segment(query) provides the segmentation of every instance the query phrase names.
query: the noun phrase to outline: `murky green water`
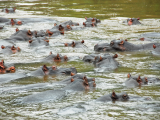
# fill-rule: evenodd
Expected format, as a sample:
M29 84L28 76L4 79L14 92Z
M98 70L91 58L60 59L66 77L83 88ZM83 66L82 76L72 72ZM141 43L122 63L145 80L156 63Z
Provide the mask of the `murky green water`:
M95 77L97 85L95 91L85 91L70 95L63 99L56 102L50 101L37 104L18 104L21 99L25 96L35 93L60 88L63 86L53 84L64 79L68 76L55 76L33 77L25 78L5 83L0 85L0 88L5 90L15 88L21 88L20 90L3 93L0 94L0 119L57 119L125 119L159 119L160 107L160 102L159 85L152 85L128 89L123 84L127 78L127 74L156 77L160 78L160 73L158 69L150 69L153 62L154 63L159 63L159 57L151 55L149 51L137 52L112 52L111 54L117 53L119 57L116 60L121 64L119 68L113 71L104 73L98 73L94 72L94 66L91 64L84 63L80 60L72 61L65 63L48 63L47 66L55 65L61 67L76 67L78 72L79 73L83 73L91 77ZM16 7L17 9L15 14L10 14L0 13L0 17L13 18L45 17L49 17L61 22L69 20L80 23L80 26L85 21L84 17L95 17L102 20L98 27L94 28L89 28L82 30L65 32L64 36L59 36L54 38L50 38L50 46L42 48L29 48L27 42L17 42L16 45L23 49L20 53L9 56L0 55L0 59L4 59L6 63L18 63L16 66L17 72L22 73L28 73L31 71L35 70L45 63L29 63L35 61L36 61L48 56L49 52L58 53L69 56L78 56L82 59L85 54L95 53L93 49L94 45L98 43L109 42L114 39L122 38L127 39L131 42L137 44L143 44L144 42L134 40L139 38L142 33L151 32L159 32L160 28L160 0L108 0L104 1L96 0L90 0L72 1L65 0L61 1L45 0L26 0L22 1L18 0L6 1L8 0L2 0L0 3L0 8L9 7ZM89 102L105 94L112 92L112 90L119 92L125 91L130 95L134 95L150 97L153 101L140 101L116 102L114 103L110 102L102 104L97 104ZM75 49L55 46L55 43L60 42L70 42L74 40L80 40L84 39L87 47ZM36 23L34 24L19 26L18 29L27 29L34 30L49 29L53 27L55 23ZM122 21L129 17L140 17L140 21L144 25L129 26L123 25ZM0 30L0 38L3 39L8 37L15 32L16 26L5 26L4 30ZM79 113L71 114L71 115L66 112L72 113L73 111L70 109L66 111L62 109L79 104L86 108ZM25 86L40 84L45 83L44 87L30 89L28 88L24 89Z

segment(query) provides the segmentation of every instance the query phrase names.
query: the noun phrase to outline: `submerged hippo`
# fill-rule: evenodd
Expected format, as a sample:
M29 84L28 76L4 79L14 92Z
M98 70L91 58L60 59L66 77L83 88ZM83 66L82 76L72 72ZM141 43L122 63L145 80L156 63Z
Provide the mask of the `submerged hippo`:
M142 34L141 33L141 38L139 38L139 40L144 41L159 41L160 37L160 33L154 32L150 32Z
M109 54L100 55L92 54L90 55L88 55L84 56L83 61L88 62L90 62L94 64L95 66L95 67L99 68L98 71L104 69L103 71L113 70L117 68L118 68L119 64L115 59L116 58L119 56L116 54L113 56Z
M12 34L9 38L4 39L4 40L9 41L26 41L30 40L33 36L35 36L34 32L33 32L29 30L22 30L16 29L16 33Z
M147 98L143 97L145 98L138 96L130 96L125 92L120 93L116 93L113 91L112 93L105 95L95 100L99 102L103 102L118 101L122 101L135 100L135 101L140 100L144 101L145 100L151 100L151 98L145 97Z
M62 56L63 55L56 53L58 54L52 54L52 52L50 52L50 55L40 61L43 62L51 62L55 61L53 62L59 61L57 62L62 61L67 61L68 59L68 57L66 55Z
M7 13L15 13L16 8L15 7L13 8L4 8L0 11Z
M129 25L135 25L142 24L138 21L141 19L137 18L129 18L125 21L122 22Z
M82 42L77 41L73 41L70 43L65 43L64 46L67 47L80 48L86 46L82 43L84 43L84 40L80 41Z
M127 76L128 78L125 82L125 86L129 87L127 88L132 88L137 87L142 85L146 85L150 83L153 83L160 82L160 79L159 78L149 77L145 77L135 76L131 76L129 73Z
M8 64L4 63L4 60L1 60L0 65L0 73L4 73L2 74L6 73L10 73L8 72L13 73L16 71L16 70L14 65L10 64Z
M95 18L89 18L85 17L86 21L84 22L83 23L84 26L87 27L96 27L98 25L96 24L101 22L99 19Z
M48 46L49 44L49 40L45 37L39 37L37 38L33 38L30 40L29 41L29 46L31 47L44 46Z
M126 40L112 40L110 43L110 45L114 50L119 51L128 51L143 50L152 50L153 48L153 44L158 45L160 44L158 43L151 43L136 45L131 43Z
M77 72L76 68L71 67L73 68L57 68L56 66L48 67L45 65L44 65L38 69L37 70L30 73L28 74L31 76L37 76L52 75L60 75L58 74L65 75L70 75L72 73L77 73Z
M50 101L50 100L54 101L59 100L65 97L69 94L75 92L81 91L88 90L92 89L96 87L95 80L93 81L88 81L86 78L84 79L79 78L73 81L70 81L70 83L68 83L66 87L56 90L50 90L43 92L38 93L24 97L22 100L22 103L37 103L46 101Z
M6 46L2 45L1 47L2 51L1 49L0 54L6 54L7 55L14 54L21 51L22 50L18 47L13 46L15 45L11 46Z
M97 43L94 47L94 51L101 52L111 51L115 51L116 50L112 48L109 43L99 43L98 45Z

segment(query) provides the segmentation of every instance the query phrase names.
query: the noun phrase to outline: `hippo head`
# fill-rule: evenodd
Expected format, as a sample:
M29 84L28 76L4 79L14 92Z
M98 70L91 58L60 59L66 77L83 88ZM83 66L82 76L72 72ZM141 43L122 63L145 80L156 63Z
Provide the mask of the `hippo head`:
M95 87L96 87L95 79L91 79L93 80L90 82L88 82L88 80L86 76L83 77L84 82L83 80L83 84L85 88L85 89L89 89Z
M13 45L11 48L11 49L13 53L20 52L20 48L18 46L17 48Z
M8 68L7 67L6 72L9 72L14 73L16 70L14 66L12 66Z
M11 19L11 22L10 22L12 26L16 24L17 25L22 25L22 21L18 21L16 22L15 20Z
M58 55L53 58L55 62L56 61L61 61L61 59L59 55L60 54L56 54Z
M128 26L129 25L131 25L142 24L138 21L141 19L137 18L129 18L131 19L127 19Z
M125 101L129 99L129 97L127 93L125 92L124 92L120 94L119 99L123 101Z
M125 51L127 49L125 45L127 41L125 40L112 40L110 43L110 45L113 49L121 51Z

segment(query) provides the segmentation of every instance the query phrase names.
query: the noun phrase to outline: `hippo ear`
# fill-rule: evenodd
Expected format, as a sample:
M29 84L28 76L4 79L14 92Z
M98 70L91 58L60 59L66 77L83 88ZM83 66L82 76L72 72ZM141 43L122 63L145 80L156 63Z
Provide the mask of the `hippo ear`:
M140 20L140 18L137 18L137 20Z
M129 74L128 72L127 77L130 78L131 76L130 72Z
M154 43L153 46L154 50L156 47L156 45Z
M103 59L100 55L100 60L98 61L102 61Z
M84 43L84 40L82 40L81 43Z
M113 89L112 96L113 97L117 96L116 95Z
M71 82L75 81L73 80L75 79L71 78Z
M125 41L128 41L126 38Z
M86 26L86 25L83 21L83 25Z
M50 56L52 53L52 51L50 51Z
M96 61L97 57L97 55L95 58Z
M123 39L119 44L119 45L123 45L124 43Z
M3 49L6 47L3 45L0 47Z
M29 43L32 43L33 40L29 40Z
M20 29L16 28L16 32L20 31L18 30Z
M64 44L67 48L68 44L67 43Z
M14 13L16 9L16 8L15 6L13 9Z
M71 72L71 76L74 76L75 74Z
M93 18L92 21L93 22L96 20Z
M113 58L117 58L118 56L116 53L113 57Z
M87 17L84 18L87 20Z
M54 27L55 26L58 24L54 23Z

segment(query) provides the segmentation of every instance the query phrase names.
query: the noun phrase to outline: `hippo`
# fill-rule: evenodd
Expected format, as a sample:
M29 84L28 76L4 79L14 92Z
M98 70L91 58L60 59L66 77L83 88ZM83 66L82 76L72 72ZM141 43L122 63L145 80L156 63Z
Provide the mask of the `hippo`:
M141 33L141 38L140 36L139 40L144 41L159 41L160 37L160 33L154 32L150 32L142 34Z
M44 46L49 46L49 40L45 37L40 37L36 38L32 38L30 41L29 39L29 46L31 47Z
M125 21L122 22L129 25L135 25L142 24L138 21L141 19L137 18L129 18Z
M153 83L160 82L160 79L159 78L149 77L145 77L135 76L131 76L131 74L128 74L127 76L128 78L125 82L125 86L129 88L132 88L144 85L149 85L147 84Z
M40 61L43 62L51 62L55 61L53 62L59 61L57 62L62 61L67 61L68 59L68 57L66 55L62 56L62 55L57 53L57 56L56 54L52 54L52 52L50 52L50 55Z
M137 45L130 43L126 40L113 40L110 42L110 46L117 51L129 51L144 50L153 50L154 48L153 49L153 44L158 45L160 44L158 43L149 43L145 44Z
M84 22L83 23L84 27L96 27L98 25L96 24L101 22L99 19L95 18L89 18L85 17L86 21Z
M113 56L111 56L111 55L107 53L105 54L102 56L103 55L99 55L93 54L84 56L83 61L88 62L90 62L94 64L95 66L95 67L99 68L98 71L104 69L104 71L113 70L117 68L118 68L119 64L115 59L116 58L119 56L116 54Z
M14 65L12 64L8 64L4 63L4 60L1 60L0 65L0 73L4 73L2 74L6 73L10 73L8 72L13 73L16 71L16 70Z
M99 43L98 45L97 43L94 47L94 51L101 52L111 51L115 51L116 50L112 48L109 43Z
M112 93L108 94L105 95L95 100L98 102L107 102L114 101L112 102L119 101L130 101L128 100L132 101L131 100L135 101L139 100L144 101L148 101L149 100L150 102L151 98L146 97L134 96L130 96L125 92L120 93L116 93L113 91Z
M19 30L17 27L16 31L17 32L13 34L8 38L7 38L3 40L10 41L26 41L30 40L33 36L35 36L34 32L33 32L29 30L24 29L26 30Z
M13 8L4 8L0 11L2 12L9 13L15 13L16 8L15 7Z
M50 100L54 101L62 99L71 93L76 92L80 92L82 91L94 89L96 87L95 80L94 81L90 81L90 82L86 79L79 79L81 78L77 79L73 81L72 81L63 88L55 90L49 90L42 92L27 96L23 98L21 103L37 103L47 101L52 101Z
M90 22L95 23L93 22L100 23L101 23L100 19L94 18L89 18L85 17L86 21L86 22Z
M55 30L49 29L51 30L46 30L46 36L52 37L60 35L64 35L64 31Z
M88 77L84 74L77 74L71 73L71 77L68 78L61 81L59 82L62 84L70 84L71 82L79 80L79 79L84 80L89 82L94 81L95 83L95 78L90 78Z
M70 43L64 43L64 46L67 47L80 48L86 46L82 43L84 43L84 40L80 41L82 42L77 41L73 41Z
M59 74L64 75L70 75L72 71L72 73L77 73L77 72L76 68L71 67L73 68L57 68L56 66L48 67L45 65L44 65L38 69L37 70L30 73L29 72L29 76L37 76L52 75L61 75Z
M14 54L21 51L22 50L18 47L13 46L15 45L11 46L6 46L2 45L1 47L2 51L1 49L0 54L11 55L9 54Z

